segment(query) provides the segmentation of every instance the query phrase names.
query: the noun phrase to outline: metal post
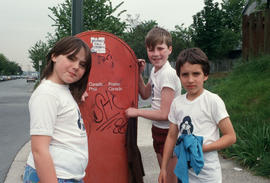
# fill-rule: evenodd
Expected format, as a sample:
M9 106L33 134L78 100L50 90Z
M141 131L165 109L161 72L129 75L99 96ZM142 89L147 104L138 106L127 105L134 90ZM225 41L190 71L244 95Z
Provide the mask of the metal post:
M72 0L72 28L71 32L73 36L83 31L83 7L82 9L83 5L83 0Z
M39 73L38 80L40 83L40 76L41 74L40 71L41 73L40 68L42 64L42 60L39 60Z

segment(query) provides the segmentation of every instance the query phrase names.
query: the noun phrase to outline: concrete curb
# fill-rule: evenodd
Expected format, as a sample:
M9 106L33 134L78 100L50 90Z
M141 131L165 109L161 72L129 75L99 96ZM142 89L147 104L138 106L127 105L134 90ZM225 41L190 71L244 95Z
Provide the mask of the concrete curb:
M22 180L24 170L29 153L31 149L31 145L30 141L26 143L17 154L10 168L6 178L4 182L5 183L18 183L22 182L23 178Z

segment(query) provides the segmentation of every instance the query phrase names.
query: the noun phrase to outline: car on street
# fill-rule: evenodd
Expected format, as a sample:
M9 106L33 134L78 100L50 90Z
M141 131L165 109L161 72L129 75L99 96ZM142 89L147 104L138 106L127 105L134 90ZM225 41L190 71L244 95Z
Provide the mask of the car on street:
M27 84L29 82L36 82L37 78L36 76L27 76L26 79Z

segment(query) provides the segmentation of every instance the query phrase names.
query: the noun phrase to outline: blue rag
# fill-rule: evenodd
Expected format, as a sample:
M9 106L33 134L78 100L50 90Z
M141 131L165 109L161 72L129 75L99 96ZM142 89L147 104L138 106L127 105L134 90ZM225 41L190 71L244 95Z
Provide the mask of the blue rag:
M176 145L174 149L174 151L178 159L174 172L178 178L178 179L182 181L182 183L187 183L189 182L188 173L188 169L192 167L194 171L197 175L199 174L204 165L204 162L202 149L203 137L199 136L196 136L192 134L182 134L178 139Z

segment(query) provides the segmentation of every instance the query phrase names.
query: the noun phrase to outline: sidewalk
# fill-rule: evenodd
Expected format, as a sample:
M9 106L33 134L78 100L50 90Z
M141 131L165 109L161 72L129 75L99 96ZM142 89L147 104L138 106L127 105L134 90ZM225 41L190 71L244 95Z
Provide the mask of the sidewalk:
M156 183L158 178L159 168L155 153L152 146L151 127L152 123L148 120L143 118L138 118L138 145L141 152L145 172L144 183ZM249 171L243 170L236 164L233 161L220 158L222 169L223 179L223 183L270 183L270 180L255 176L253 176ZM30 144L28 141L19 152L13 162L10 168L6 179L4 183L22 183L22 176L24 169L25 164L30 150Z
M139 118L138 123L138 145L142 155L143 163L146 174L144 178L144 183L156 183L158 179L159 172L159 168L155 153L152 146L151 128L152 124L149 120L143 118ZM222 169L222 182L225 183L270 183L270 180L265 179L261 177L254 176L249 172L239 167L236 163L231 160L226 160L220 157L220 161Z

